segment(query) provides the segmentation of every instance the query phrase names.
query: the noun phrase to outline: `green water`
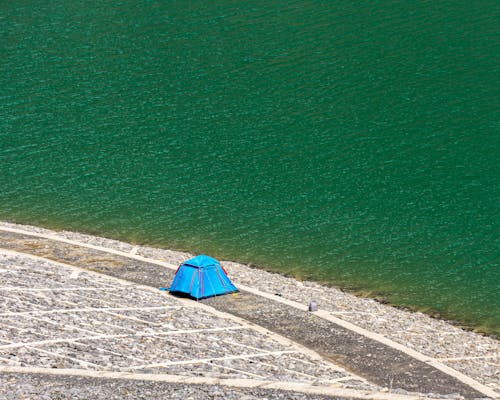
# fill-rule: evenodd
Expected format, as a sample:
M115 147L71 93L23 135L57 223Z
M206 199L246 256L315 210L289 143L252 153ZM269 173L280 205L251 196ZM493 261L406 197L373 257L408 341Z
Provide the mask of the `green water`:
M290 1L120 1L76 2L22 1L0 3L0 219L83 231L131 241L205 253L222 258L249 262L271 269L382 297L395 304L428 310L483 331L500 334L500 227L499 32L500 7L497 1L384 2Z

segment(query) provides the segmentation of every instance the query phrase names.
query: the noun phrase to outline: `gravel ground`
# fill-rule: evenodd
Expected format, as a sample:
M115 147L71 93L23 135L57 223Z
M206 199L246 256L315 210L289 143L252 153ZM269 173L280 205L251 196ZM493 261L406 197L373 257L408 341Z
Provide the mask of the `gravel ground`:
M256 399L285 400L340 399L336 397L330 397L277 390L253 388L234 388L217 385L176 384L159 382L122 380L96 378L52 376L27 374L0 374L0 399L7 400L35 399L42 400L121 400L125 399L144 400L160 399L183 400L223 399L228 400L252 400ZM44 392L40 393L40 387L44 387Z
M435 358L491 388L500 392L500 372L498 366L499 342L495 339L463 330L444 321L434 319L424 314L410 312L379 303L373 300L362 298L311 282L300 282L290 278L256 269L237 263L223 262L234 283L250 286L271 294L278 294L282 297L307 305L311 299L317 300L321 308L332 312L335 316L382 335L431 357ZM191 256L190 254L146 247L140 247L117 241L69 232L54 232L40 228L4 223L0 223L0 226L22 229L43 234L55 235L59 237L114 249L177 265ZM142 277L137 277L137 271L146 271L147 269L137 267L137 260L129 268L130 260L120 260L115 256L107 258L97 253L83 261L95 264L95 269L112 275L115 270L118 276L128 279L127 274L134 280L153 286L167 286L173 272L160 268ZM48 251L41 240L26 239L26 244L31 250L38 245L37 252L43 256L43 251ZM66 248L62 245L58 247L61 254L71 258L71 245ZM9 238L4 235L1 247L9 247ZM73 256L74 260L81 260L81 255L77 250ZM159 278L160 270L163 275Z
M302 281L230 261L222 261L234 283L249 286L271 294L278 294L284 298L308 305L311 300L317 301L320 308L331 312L337 317L384 336L430 357L436 358L444 364L476 380L496 391L500 397L500 343L498 339L465 330L446 321L433 318L420 312L413 312L383 304L372 299L362 298L335 288L327 287L314 282ZM133 253L149 258L178 265L192 256L192 254L143 246L137 246L114 240L71 232L57 232L29 226L27 229L41 233L51 233L60 237ZM5 223L6 226L25 228L25 226Z
M10 366L92 370L208 377L318 383L328 385L346 380L353 386L376 390L376 386L367 384L361 379L316 357L310 356L291 343L255 330L250 326L220 313L216 314L198 303L179 299L157 290L115 280L107 276L74 269L19 254L0 255L0 294L4 300L0 305L0 365Z

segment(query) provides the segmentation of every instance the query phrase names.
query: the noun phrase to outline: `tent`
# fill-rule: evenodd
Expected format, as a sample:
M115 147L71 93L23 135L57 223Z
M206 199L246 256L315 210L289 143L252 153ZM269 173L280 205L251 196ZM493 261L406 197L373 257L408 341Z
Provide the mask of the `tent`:
M226 272L217 260L205 255L200 255L187 261L180 265L174 277L173 281L169 290L174 294L184 294L197 299L205 298L239 291L233 284L227 276Z

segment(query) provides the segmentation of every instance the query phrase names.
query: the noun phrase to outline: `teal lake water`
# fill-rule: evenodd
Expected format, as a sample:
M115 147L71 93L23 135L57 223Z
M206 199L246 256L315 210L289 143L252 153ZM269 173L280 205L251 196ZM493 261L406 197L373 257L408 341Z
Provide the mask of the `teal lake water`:
M196 252L252 264L384 298L394 304L431 311L492 334L500 334L500 215L499 32L500 8L498 1L385 2L287 1L123 1L86 2L38 1L2 2L0 11L0 219L87 232L130 241Z

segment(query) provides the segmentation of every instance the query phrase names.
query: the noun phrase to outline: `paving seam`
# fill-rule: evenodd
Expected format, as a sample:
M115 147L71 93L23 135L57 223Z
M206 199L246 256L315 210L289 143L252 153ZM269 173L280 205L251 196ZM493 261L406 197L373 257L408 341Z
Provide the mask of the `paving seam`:
M75 338L55 339L31 342L27 342L13 343L4 345L0 345L0 350L5 350L28 346L40 346L54 344L78 342L84 340L111 339L120 339L134 337L168 336L171 336L196 333L212 333L236 330L240 330L249 329L246 327L242 327L238 326L236 327L217 328L209 329L204 329L176 330L162 333L136 332L132 334L119 334L111 335L101 334L90 336L83 336Z
M271 389L309 394L331 396L353 399L368 400L421 400L427 398L416 395L406 395L391 393L378 392L374 393L368 391L320 386L304 383L267 381L247 379L226 379L195 377L189 377L176 375L158 374L142 374L123 372L118 372L96 371L73 369L54 369L19 367L4 367L0 366L0 373L31 374L59 376L72 376L96 378L130 380L173 383L191 385L218 385L239 388L254 388Z
M408 355L443 372L483 394L492 398L498 398L498 393L470 377L442 363L436 359L425 355L419 352L393 341L379 334L372 332L334 316L329 312L323 310L319 310L313 314L319 317L354 332L383 344ZM101 246L98 246L59 237L55 235L32 232L0 226L0 230L13 233L42 238L108 253L168 268L176 271L179 266L172 264ZM302 311L307 311L307 306L291 300L286 299L243 285L238 285L241 289L257 296L263 297L279 303L284 304ZM130 282L114 277L113 278L130 284ZM73 268L77 268L70 265L65 265ZM77 269L87 271L86 269ZM43 259L51 261L50 259Z
M199 308L220 318L232 320L242 326L233 328L253 330L269 337L279 343L289 347L296 347L300 352L309 356L315 360L324 362L331 366L334 370L345 373L363 382L367 382L364 378L349 372L341 366L334 364L326 360L314 351L286 337L232 314L221 311L200 302L194 302L190 299L174 297L176 301L186 307ZM31 254L0 248L0 254L25 257L44 262L48 262L68 269L101 277L103 276L122 285L130 286L131 282L123 279L82 268ZM160 291L149 286L138 284L133 284L137 288L167 297L172 298L170 294ZM223 329L228 330L228 328L214 328L219 330Z
M153 368L169 366L176 365L181 365L200 364L207 363L213 361L236 360L246 359L250 359L256 357L264 357L272 355L292 354L299 353L296 351L269 351L263 352L250 354L208 358L200 359L191 359L187 360L173 361L158 363L138 365L129 368L135 370L149 368Z
M473 388L481 393L493 398L497 398L498 394L488 387L444 364L434 358L425 355L391 340L379 334L372 332L346 321L333 316L329 311L319 310L313 314L321 318L334 323L352 331L400 351L451 376ZM302 311L308 311L308 307L302 304L280 297L256 290L243 285L238 286L244 290L250 291L254 294L298 309Z

